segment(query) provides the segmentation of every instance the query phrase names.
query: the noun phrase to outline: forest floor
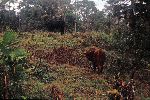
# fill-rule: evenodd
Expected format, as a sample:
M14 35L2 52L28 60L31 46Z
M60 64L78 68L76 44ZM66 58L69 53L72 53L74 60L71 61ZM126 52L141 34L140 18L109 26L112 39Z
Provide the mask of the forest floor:
M79 33L67 34L61 35L57 33L53 33L41 32L36 31L31 33L27 32L25 33L21 33L18 38L20 41L18 45L18 46L27 50L29 55L28 56L28 62L27 67L29 67L25 70L26 74L26 78L27 77L25 81L23 81L22 85L24 92L24 96L31 99L50 99L52 95L51 93L52 89L53 86L57 87L59 90L63 95L65 99L66 100L108 100L107 90L108 91L112 89L112 84L108 84L113 81L113 76L109 76L109 79L107 76L105 71L104 73L106 74L99 74L95 73L91 70L89 61L88 61L83 53L85 49L93 45L100 47L104 49L113 55L114 59L115 58L114 51L111 50L111 47L108 42L110 42L109 38L110 37L105 35L93 32L89 33ZM110 57L105 65L109 67L112 66L108 64L114 60ZM139 98L135 100L141 100L141 98L137 97Z

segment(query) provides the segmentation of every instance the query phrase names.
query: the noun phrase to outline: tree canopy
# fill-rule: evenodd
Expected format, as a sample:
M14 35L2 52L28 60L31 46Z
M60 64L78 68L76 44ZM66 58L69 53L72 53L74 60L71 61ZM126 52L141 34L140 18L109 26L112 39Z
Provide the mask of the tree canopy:
M3 16L3 12L4 13L9 13L8 15L10 15L7 17L9 18L5 17L7 19L6 21L1 17L1 26L1 30L4 29L5 31L6 27L7 26L8 26L12 28L13 27L9 25L7 21L11 24L12 23L14 23L8 20L12 18L9 17L13 16L17 18L14 18L17 25L18 30L20 29L22 31L28 31L37 29L44 30L44 25L45 21L44 18L51 19L59 19L61 18L66 21L66 25L68 33L69 32L73 32L75 22L77 22L77 27L78 31L90 31L99 30L98 28L102 29L103 30L101 26L97 21L101 23L102 24L104 23L103 19L106 19L105 16L104 12L100 11L97 9L95 4L94 1L85 0L81 1L74 2L72 5L71 0L28 0L21 0L23 1L19 2L18 11L20 11L20 12L12 14L10 14L9 12L14 12L15 10L16 9L11 10L5 8L10 8L9 3L13 4L14 2L13 0L10 2L3 0L5 1L1 2L3 5L1 10L0 11L2 12L0 15ZM100 16L103 17L100 19L96 19ZM5 6L8 5L8 7Z

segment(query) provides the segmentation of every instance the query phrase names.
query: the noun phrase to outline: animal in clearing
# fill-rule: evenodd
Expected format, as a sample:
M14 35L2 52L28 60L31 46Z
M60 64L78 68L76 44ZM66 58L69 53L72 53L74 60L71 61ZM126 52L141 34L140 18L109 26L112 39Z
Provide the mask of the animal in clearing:
M106 55L103 49L93 46L93 47L88 48L84 53L86 57L89 61L91 61L93 69L95 72L98 70L98 73L102 73L104 66L104 64L106 60Z
M45 24L48 31L51 32L61 32L61 34L64 34L65 32L65 21L61 20L48 20Z

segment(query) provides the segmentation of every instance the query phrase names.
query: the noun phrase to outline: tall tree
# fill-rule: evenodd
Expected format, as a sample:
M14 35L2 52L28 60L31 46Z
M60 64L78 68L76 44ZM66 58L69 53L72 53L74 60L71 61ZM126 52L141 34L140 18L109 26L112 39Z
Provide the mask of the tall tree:
M44 21L52 20L52 19L56 20L61 18L61 20L65 20L65 13L69 10L71 6L70 5L71 0L31 0L33 1L29 0L24 0L21 2L21 6L22 8L20 13L22 22L22 26L23 30L27 30L28 29L32 30L35 29L44 29L43 24L46 22Z
M77 14L80 18L79 21L82 22L82 29L86 31L90 31L94 28L92 27L93 25L94 20L93 22L94 17L93 19L94 16L98 11L95 5L94 1L84 0L80 1L79 1L75 4L74 2L74 5L77 5L75 6L77 10Z
M18 25L18 15L17 17L16 13L14 9L9 9L12 7L9 5L15 3L14 0L8 1L10 0L5 0L1 2L0 9L0 31L3 31L7 28L5 27L10 27L12 29L17 31Z
M117 36L118 44L120 51L124 52L128 52L129 54L133 55L132 57L133 63L132 63L134 67L134 71L132 74L132 78L133 76L135 71L141 69L143 65L143 60L147 60L148 56L149 58L150 43L150 39L149 41L150 35L150 19L149 21L150 15L150 1L148 0L107 0L110 9L109 10L113 15L117 23L116 25L118 26L117 28L118 32L116 36Z

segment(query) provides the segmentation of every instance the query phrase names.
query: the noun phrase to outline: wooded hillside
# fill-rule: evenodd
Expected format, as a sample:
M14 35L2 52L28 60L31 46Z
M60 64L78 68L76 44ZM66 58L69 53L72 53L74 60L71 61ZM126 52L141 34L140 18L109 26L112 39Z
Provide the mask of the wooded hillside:
M74 2L70 0L1 0L0 5L0 98L3 99L54 99L63 100L72 99L109 100L149 100L150 96L150 17L150 0L105 0L107 3L102 11L98 10L94 1L88 0L75 0Z

